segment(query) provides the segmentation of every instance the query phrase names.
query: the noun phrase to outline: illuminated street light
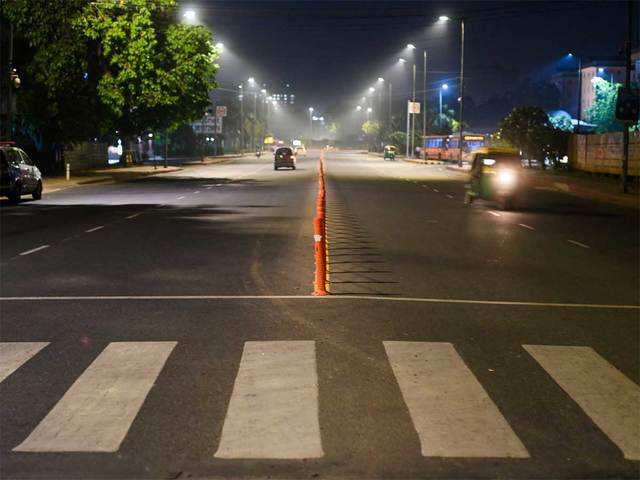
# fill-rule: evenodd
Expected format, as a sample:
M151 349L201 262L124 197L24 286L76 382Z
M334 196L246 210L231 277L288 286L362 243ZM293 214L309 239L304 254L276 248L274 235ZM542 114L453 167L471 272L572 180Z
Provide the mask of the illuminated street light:
M195 10L191 9L189 9L184 12L183 17L187 22L191 23L195 23L197 19L197 15Z
M368 91L370 92L368 93L373 93L375 92L375 88L373 87L369 87Z
M380 77L378 77L377 81L381 83L384 82L384 78Z
M372 111L372 107L368 107L367 109L367 113L371 113Z
M249 79L248 77L248 83L252 85L256 84L255 83L255 81L254 77L250 77Z
M266 95L267 92L266 89L261 89L261 93L264 95Z
M224 43L222 42L217 42L219 43L215 43L217 44L215 45L218 50L223 51L224 49Z
M356 108L357 111L361 111L362 110L362 106L360 105L359 104Z
M406 48L410 50L414 50L416 47L412 44L410 43L406 45Z
M313 107L309 107L308 110L309 112L313 112L314 110L314 108Z
M450 17L449 17L445 15L442 15L438 17L438 21L442 22L446 22L450 20Z
M404 58L399 58L398 60L398 64L399 63L403 64L407 62L406 61Z

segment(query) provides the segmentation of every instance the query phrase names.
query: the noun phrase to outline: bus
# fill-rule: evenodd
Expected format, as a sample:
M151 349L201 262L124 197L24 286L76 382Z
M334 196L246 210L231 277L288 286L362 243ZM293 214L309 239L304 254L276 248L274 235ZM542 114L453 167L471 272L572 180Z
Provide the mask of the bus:
M450 135L430 135L423 138L423 146L426 159L433 160L449 161L451 162L458 161L459 157L459 134L452 134ZM471 152L486 145L488 138L485 134L467 133L463 133L463 146L462 157L463 161L470 161L471 156Z

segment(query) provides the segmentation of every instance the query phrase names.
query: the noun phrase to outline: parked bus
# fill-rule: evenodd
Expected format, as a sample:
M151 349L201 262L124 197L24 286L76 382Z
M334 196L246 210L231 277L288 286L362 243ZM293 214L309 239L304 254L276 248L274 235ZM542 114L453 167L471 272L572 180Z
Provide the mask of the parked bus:
M453 134L451 135L432 135L424 137L424 149L426 153L426 158L432 160L453 161L458 161L459 157L459 134ZM488 138L483 134L463 133L463 161L470 161L470 153L479 148L485 146Z

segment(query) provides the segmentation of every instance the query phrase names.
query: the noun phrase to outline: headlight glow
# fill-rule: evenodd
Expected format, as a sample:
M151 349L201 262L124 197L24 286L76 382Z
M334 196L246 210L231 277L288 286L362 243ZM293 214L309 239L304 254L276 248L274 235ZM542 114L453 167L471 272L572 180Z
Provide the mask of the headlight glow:
M503 186L511 186L516 183L517 178L515 173L509 170L503 170L498 173L498 182Z

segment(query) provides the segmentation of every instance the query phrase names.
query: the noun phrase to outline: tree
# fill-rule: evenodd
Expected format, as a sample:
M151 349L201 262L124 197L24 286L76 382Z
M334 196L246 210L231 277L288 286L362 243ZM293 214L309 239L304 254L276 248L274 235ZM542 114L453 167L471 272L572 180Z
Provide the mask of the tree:
M540 107L517 107L506 117L500 123L499 138L506 140L515 147L523 151L531 167L531 159L536 159L540 162L541 168L545 166L544 162L547 157L556 157L566 152L567 133L554 128L547 115Z
M571 121L571 117L565 112L561 112L557 113L548 115L550 123L555 129L567 132L573 132L573 125Z
M369 148L375 145L376 140L381 132L381 128L379 122L371 121L367 120L362 126L362 130L366 137L369 144Z
M587 111L587 117L591 123L596 124L596 131L599 133L614 131L621 131L624 126L615 119L615 109L619 84L611 83L599 77L594 77L592 81L595 92L595 97L593 105Z
M103 0L87 3L78 24L93 46L92 61L98 74L97 91L99 101L105 107L107 125L122 131L124 135L131 136L145 129L160 129L171 128L200 118L209 103L209 91L215 87L216 60L218 53L211 43L211 34L205 27L180 24L174 21L176 0Z
M394 145L398 148L399 152L405 152L406 148L406 144L407 138L406 133L401 131L395 131L388 135L387 140L388 144Z

